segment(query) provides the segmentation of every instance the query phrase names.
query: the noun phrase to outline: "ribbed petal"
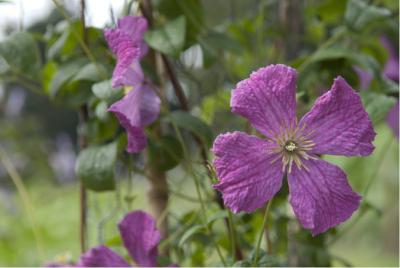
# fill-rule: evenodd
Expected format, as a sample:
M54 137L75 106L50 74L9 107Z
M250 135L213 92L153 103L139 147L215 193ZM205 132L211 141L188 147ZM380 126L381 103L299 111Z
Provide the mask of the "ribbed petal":
M147 52L148 48L143 39L143 35L147 29L147 21L142 17L127 16L118 20L118 27L115 29L109 29L105 30L105 37L111 49L117 56L117 63L113 73L112 83L113 87L128 86L138 86L143 82L144 76L139 61Z
M107 247L103 246L99 246L94 248L93 248L88 251L81 256L79 261L76 267L130 267L130 265L119 255Z
M135 88L129 91L127 95L122 99L114 103L108 110L116 115L121 125L125 128L128 133L128 146L127 151L131 153L143 150L146 146L147 142L143 127L150 124L157 119L160 109L160 99L150 87L146 85L142 85L141 87Z
M311 153L318 154L326 154L352 156L365 156L370 154L374 149L373 142L375 135L372 124L367 113L363 107L360 97L341 76L334 80L334 83L330 91L318 98L312 108L301 120L299 126L305 128L305 133L308 133L308 139L310 139L316 144Z
M212 150L215 155L214 163L220 182L213 187L222 193L223 198L225 205L235 213L242 211L251 212L265 204L281 187L283 174L282 169L282 164L280 159L272 163L278 156L269 152L270 144L265 141L254 136L251 136L241 132L234 132L220 135L216 138Z
M159 232L156 228L156 222L150 215L142 211L136 211L126 215L119 224L119 228L123 242L129 253L136 263L140 266L157 266L157 255L158 257L157 247L161 237Z
M113 87L127 86L128 85L135 86L139 84L143 81L143 73L140 66L139 60L141 51L140 50L139 44L134 43L131 37L125 32L118 29L109 29L105 31L105 37L111 49L116 55L117 59L117 63L113 73L112 82Z
M397 102L389 111L387 118L387 122L390 127L395 135L396 135L397 139L399 139L399 101L397 101Z
M142 57L147 53L148 49L147 44L144 42L143 37L148 27L148 26L147 22L145 18L140 16L127 16L118 20L118 28L122 31L129 35L134 44L137 45L140 49L140 57Z
M297 166L293 166L292 172L288 174L289 194L289 200L293 208L295 214L304 228L311 229L313 236L326 231L331 228L348 219L359 206L361 198L357 193L353 192L347 180L346 174L339 168L321 159L315 160L303 160L303 164L307 167L308 171L304 168L298 170Z
M281 128L286 128L296 120L296 101L295 97L296 83L296 71L288 66L277 64L279 65L270 65L253 72L249 78L242 81L237 84L236 89L232 91L231 106L233 112L246 117L257 130L268 137L273 138L275 134L280 132Z

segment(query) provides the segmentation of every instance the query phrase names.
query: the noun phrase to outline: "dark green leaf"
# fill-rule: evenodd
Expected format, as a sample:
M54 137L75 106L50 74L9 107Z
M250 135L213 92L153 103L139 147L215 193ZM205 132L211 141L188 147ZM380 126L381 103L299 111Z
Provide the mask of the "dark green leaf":
M183 1L179 0L162 0L155 2L155 6L158 11L162 14L166 16L169 20L174 19L180 16L184 15L186 19L187 24L186 31L186 38L187 48L197 42L197 37L198 35L204 27L204 11L201 0L187 0Z
M177 57L181 51L183 47L185 39L186 27L186 19L182 16L168 23L162 27L152 30L147 31L145 35L145 39L149 46L156 50L171 56Z
M211 128L205 123L200 119L186 112L177 111L172 113L171 113L167 120L172 121L175 125L179 127L187 130L191 132L199 138L207 147L211 147L213 139L213 134Z
M380 20L388 18L392 13L387 9L382 7L378 7L371 5L369 5L365 2L361 0L350 0L347 5L345 16L345 22L348 28L355 31L360 31L372 23L375 23Z
M85 149L80 152L76 162L75 170L78 177L82 182L86 188L91 190L98 191L112 190L115 188L114 173L114 168L117 156L117 143L110 143L110 144L99 146L92 146Z
M168 135L160 138L154 139L149 140L148 148L149 152L149 160L150 164L160 171L166 171L171 169L178 165L183 157L183 150L181 145L179 141L173 136Z

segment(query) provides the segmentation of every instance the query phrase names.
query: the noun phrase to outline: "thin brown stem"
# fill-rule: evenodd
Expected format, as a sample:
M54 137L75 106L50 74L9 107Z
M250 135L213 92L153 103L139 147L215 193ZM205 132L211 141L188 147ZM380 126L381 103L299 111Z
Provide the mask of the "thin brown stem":
M179 102L182 109L187 112L190 110L188 102L178 78L172 65L165 54L160 53L163 64L166 70L168 76L172 84L174 92ZM213 176L208 167L209 164L206 146L199 137L193 134L193 136L199 148L202 159L203 164L208 173L209 178L212 180ZM154 22L151 10L151 1L147 0L141 0L139 3L139 7L143 15L147 20L151 28L154 24ZM222 210L225 209L222 198L218 191L215 191L216 200L219 206ZM243 259L243 255L239 246L236 243L235 256L236 254L236 259L241 260ZM229 233L230 227L229 222L227 218L225 218L225 224Z
M80 242L81 252L84 252L86 250L87 226L87 193L85 187L81 182L80 187ZM79 111L79 123L80 127L79 136L79 144L80 150L86 148L88 143L86 135L83 133L83 129L89 118L88 108L87 104L83 104ZM86 47L88 44L88 40L86 27L85 22L85 0L81 0L80 5L81 3L81 18L80 16L82 27L83 39Z

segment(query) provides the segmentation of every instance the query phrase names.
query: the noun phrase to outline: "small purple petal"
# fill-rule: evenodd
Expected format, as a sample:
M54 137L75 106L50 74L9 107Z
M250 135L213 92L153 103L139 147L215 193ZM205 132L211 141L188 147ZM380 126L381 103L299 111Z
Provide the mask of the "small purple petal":
M352 156L365 156L371 154L374 149L372 142L376 136L371 122L367 113L363 107L360 97L341 76L335 79L332 89L317 99L313 107L300 121L300 127L305 126L306 131L309 133L309 138L316 144L311 153L318 154L326 154Z
M390 110L387 117L387 122L390 127L395 135L396 135L397 139L399 139L399 101L397 101L397 102Z
M143 82L144 76L139 61L147 52L148 49L146 44L143 39L144 32L147 30L147 21L142 17L128 16L118 20L118 28L105 30L105 37L111 49L117 56L117 64L113 73L112 83L113 87L127 86L128 85L135 86L139 85Z
M257 130L269 138L273 138L275 134L280 132L281 128L285 128L291 125L296 119L296 101L295 97L296 83L296 78L297 74L295 70L284 65L279 64L277 65L270 65L253 72L249 78L242 81L237 84L236 89L232 91L231 106L233 112L247 118Z
M368 72L357 66L353 66L353 70L357 73L360 83L360 89L363 90L368 89L370 85L373 78L373 75Z
M380 40L382 44L388 52L389 56L384 69L384 75L390 79L394 81L399 82L399 60L398 56L397 49L393 47L393 46L388 38L384 36L382 36Z
M310 159L302 162L308 170L304 168L299 169L294 164L292 172L288 174L289 194L290 192L289 200L293 208L295 214L304 228L311 230L313 236L322 233L348 219L359 206L361 198L357 193L353 192L347 180L346 174L338 167L320 159L316 160Z
M138 16L127 16L118 20L118 29L119 29L129 35L134 44L138 46L140 49L140 57L142 57L147 53L148 49L147 45L144 41L143 38L144 34L147 30L148 26L147 21L144 17Z
M119 255L107 247L103 246L99 246L94 248L93 248L88 251L81 256L79 261L76 267L130 267L130 265Z
M136 263L140 266L157 266L157 258L158 254L157 247L161 237L160 232L156 228L156 223L150 215L142 211L136 211L126 215L119 224L119 228L123 242L129 253Z
M282 168L282 164L280 160L273 162L278 156L270 152L270 144L267 142L254 136L251 136L241 132L233 132L219 135L214 142L212 150L215 155L214 163L220 182L213 187L222 193L225 205L235 213L242 211L251 212L265 204L281 187L283 175Z
M128 133L128 146L127 151L131 153L138 152L144 149L147 143L145 134L143 128L156 120L159 114L160 108L160 99L152 89L147 85L143 85L129 91L127 95L122 99L114 103L108 110L116 115L121 125L125 128Z

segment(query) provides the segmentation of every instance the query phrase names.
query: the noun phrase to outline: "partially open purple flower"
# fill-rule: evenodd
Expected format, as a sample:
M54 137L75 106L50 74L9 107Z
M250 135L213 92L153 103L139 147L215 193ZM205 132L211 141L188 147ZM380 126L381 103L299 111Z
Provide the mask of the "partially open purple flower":
M144 84L140 87L131 89L124 98L114 103L108 110L116 115L122 126L127 130L128 140L127 150L129 153L133 153L141 151L146 147L147 141L144 130L143 128L153 122L158 116L160 109L160 99L150 87Z
M156 228L156 224L153 218L148 214L142 211L136 211L128 214L124 217L118 225L123 242L130 255L136 264L141 267L148 267L157 266L157 258L158 254L157 247L160 240L160 232ZM131 265L121 256L105 246L99 246L91 249L82 255L77 265L79 267L130 267Z
M128 86L126 85L134 86L143 82L143 73L141 69L139 61L147 52L148 48L143 39L143 35L147 29L147 22L145 18L138 16L135 17L131 16L127 16L118 20L118 27L115 29L105 29L105 37L111 49L117 57L117 64L114 70L112 82L113 87Z
M125 97L112 105L108 111L115 113L121 124L126 130L128 134L128 141L127 152L134 153L142 151L147 146L147 140L144 131L144 127L156 120L159 114L161 102L159 98L150 86L149 82L145 78L140 65L140 60L147 52L148 48L143 39L144 32L147 30L147 21L142 17L128 16L118 20L118 27L115 29L107 29L105 32L106 39L111 49L117 56L117 64L114 70L112 81L113 87L127 86L132 88Z
M296 118L296 71L284 65L271 65L252 73L250 77L238 83L236 89L232 91L231 104L232 111L247 118L250 122L266 138L263 139L240 132L227 133L217 136L212 149L215 155L214 164L220 181L214 187L222 193L225 204L235 213L242 211L251 212L262 206L276 194L281 187L284 174L287 174L290 194L290 202L297 217L304 228L311 229L313 236L321 233L349 218L359 206L361 197L351 189L345 173L338 167L321 159L318 155L325 154L352 156L365 156L371 154L374 149L372 142L376 135L368 115L363 107L359 96L346 82L342 77L336 78L331 89L320 97L309 112L298 122Z

